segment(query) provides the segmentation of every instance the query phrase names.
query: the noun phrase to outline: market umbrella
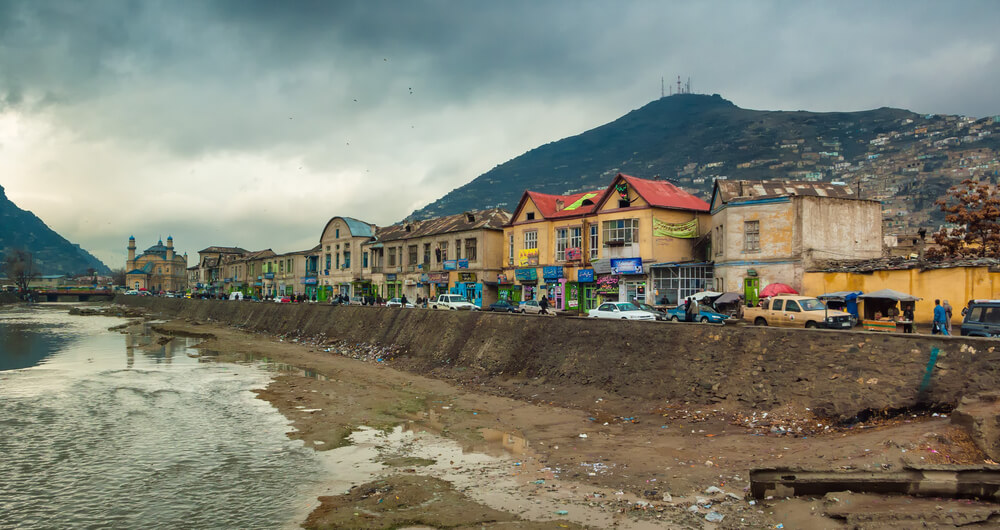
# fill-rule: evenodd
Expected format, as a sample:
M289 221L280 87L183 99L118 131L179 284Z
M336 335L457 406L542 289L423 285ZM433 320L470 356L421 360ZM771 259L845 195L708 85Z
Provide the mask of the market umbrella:
M759 297L764 298L771 297L776 295L785 294L799 294L796 290L786 284L778 283L767 284L760 292Z
M738 302L740 299L740 294L733 292L727 292L715 300L715 305L723 305Z
M701 291L690 296L694 299L699 302L706 298L711 298L720 296L724 293L719 292L709 291Z

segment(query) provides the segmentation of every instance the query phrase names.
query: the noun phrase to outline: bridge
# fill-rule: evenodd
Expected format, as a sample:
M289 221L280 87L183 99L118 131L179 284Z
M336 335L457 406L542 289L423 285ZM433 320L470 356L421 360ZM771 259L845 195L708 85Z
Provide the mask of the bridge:
M114 297L114 291L107 289L49 289L47 290L41 290L36 292L39 301L50 302L77 302L100 301L111 301Z

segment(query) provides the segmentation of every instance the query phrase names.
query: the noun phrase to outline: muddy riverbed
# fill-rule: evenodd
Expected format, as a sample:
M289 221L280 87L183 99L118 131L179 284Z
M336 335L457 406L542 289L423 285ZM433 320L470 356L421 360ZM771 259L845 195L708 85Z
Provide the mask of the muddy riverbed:
M382 347L251 333L192 320L175 320L153 328L167 340L172 336L199 336L199 350L220 360L269 362L282 374L257 394L291 420L290 436L319 451L331 451L340 465L354 470L332 480L304 525L311 528L507 528L660 528L745 527L822 528L850 527L864 519L866 528L904 528L924 519L942 527L995 517L995 504L941 499L905 498L905 509L885 510L886 499L878 496L751 500L747 495L750 467L769 465L789 465L820 469L896 469L908 463L981 463L984 459L963 430L951 424L947 413L914 412L854 425L832 424L803 407L788 406L771 410L745 410L734 405L624 400L584 385L562 386L537 380L464 378L462 373L414 373L405 356ZM973 511L964 519L948 518L958 510Z

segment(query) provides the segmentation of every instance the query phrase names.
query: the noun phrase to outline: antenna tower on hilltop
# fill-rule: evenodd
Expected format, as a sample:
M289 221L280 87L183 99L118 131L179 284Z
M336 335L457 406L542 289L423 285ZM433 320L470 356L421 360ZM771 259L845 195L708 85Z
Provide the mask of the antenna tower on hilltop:
M691 94L691 79L689 76L686 83L682 83L680 76L678 74L676 84L676 91L672 82L669 88L669 95L680 94ZM664 80L661 76L661 97L664 97Z

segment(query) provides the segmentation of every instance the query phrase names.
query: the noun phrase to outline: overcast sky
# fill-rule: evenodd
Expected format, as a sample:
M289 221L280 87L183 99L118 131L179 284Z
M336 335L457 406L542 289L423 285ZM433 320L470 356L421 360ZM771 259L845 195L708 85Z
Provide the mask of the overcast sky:
M220 245L285 252L313 247L329 217L343 215L387 225L526 150L604 124L660 96L661 78L691 77L694 93L718 93L742 107L756 109L838 111L893 106L921 112L982 116L1000 114L996 87L1000 86L1000 2L935 2L594 1L295 1L127 0L101 1L0 0L0 182L10 199L113 267L124 267L126 239L134 233L140 250L169 235L193 265L201 248Z

